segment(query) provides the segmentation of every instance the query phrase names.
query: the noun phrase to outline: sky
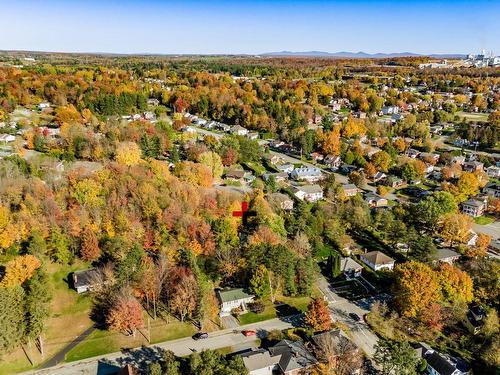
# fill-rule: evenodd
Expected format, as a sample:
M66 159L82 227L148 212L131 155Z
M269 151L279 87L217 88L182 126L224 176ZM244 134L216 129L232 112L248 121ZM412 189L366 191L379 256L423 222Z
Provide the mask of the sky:
M309 0L260 0L254 1L202 0L144 0L140 1L122 0L42 0L0 0L1 17L0 28L0 50L17 50L71 52L101 52L134 54L147 53L170 54L257 54L275 51L342 51L375 53L410 52L423 54L440 53L478 53L482 48L500 55L500 0L333 0L329 1Z

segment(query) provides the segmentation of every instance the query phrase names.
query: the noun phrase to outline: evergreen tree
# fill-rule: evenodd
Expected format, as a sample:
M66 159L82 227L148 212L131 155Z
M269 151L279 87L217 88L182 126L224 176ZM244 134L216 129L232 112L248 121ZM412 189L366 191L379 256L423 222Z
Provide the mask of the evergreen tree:
M24 290L19 285L11 288L0 288L0 353L5 353L19 345L22 341L26 330L23 300L25 296Z
M52 298L52 292L47 274L43 267L40 267L35 273L31 279L27 281L25 289L26 296L25 301L26 327L27 335L31 338L36 338L43 332L46 320L50 314L50 302Z

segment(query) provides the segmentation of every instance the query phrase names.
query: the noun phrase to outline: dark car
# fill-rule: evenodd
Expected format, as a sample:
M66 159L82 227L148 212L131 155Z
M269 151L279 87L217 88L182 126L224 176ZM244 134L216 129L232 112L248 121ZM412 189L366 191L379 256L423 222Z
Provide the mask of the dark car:
M349 317L355 321L358 322L362 319L356 314L354 313L349 313Z
M208 333L204 332L199 332L194 335L191 337L195 340L204 339L208 338Z

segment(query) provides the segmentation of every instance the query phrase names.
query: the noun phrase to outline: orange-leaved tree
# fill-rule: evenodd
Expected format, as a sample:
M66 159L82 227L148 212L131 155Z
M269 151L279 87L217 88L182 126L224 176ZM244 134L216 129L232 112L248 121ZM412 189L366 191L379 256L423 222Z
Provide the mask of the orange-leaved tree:
M305 316L305 320L306 324L316 331L326 331L330 329L332 325L331 317L327 306L325 302L321 297L317 297L310 302Z
M419 262L411 261L397 266L394 273L395 279L395 288L396 305L401 314L407 317L416 317L429 308L432 303L438 302L441 298L441 293L437 278L434 271L427 265Z

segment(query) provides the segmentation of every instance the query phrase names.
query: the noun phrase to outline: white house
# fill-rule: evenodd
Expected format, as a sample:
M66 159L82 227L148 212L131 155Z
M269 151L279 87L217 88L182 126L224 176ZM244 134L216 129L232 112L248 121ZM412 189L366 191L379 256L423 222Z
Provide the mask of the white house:
M383 106L381 110L382 115L390 115L397 114L399 111L399 107L397 106Z
M296 180L303 180L311 182L315 182L321 179L322 178L322 174L320 169L315 167L301 167L294 169L291 173L291 178L295 179Z
M236 135L243 136L247 135L249 132L247 129L239 125L236 125L232 127L230 131L231 133Z
M306 185L302 186L292 187L293 194L300 200L304 200L310 202L315 202L323 198L323 189L318 185Z
M241 309L242 311L246 311L246 304L252 302L254 299L254 295L248 294L241 288L234 288L236 289L218 290L217 294L220 304L220 315L221 317L230 315L233 309Z
M282 164L277 166L277 168L280 172L291 173L294 169L294 168L293 164L285 163L287 164Z
M464 361L462 359L443 354L436 351L424 343L420 343L415 350L418 357L425 359L427 363L426 373L430 375L465 375L469 374L470 368L468 364Z
M50 103L48 102L43 102L39 104L38 103L38 108L41 109L49 108L50 107Z
M395 260L391 258L383 253L379 251L374 251L364 254L360 255L360 260L372 269L376 271L385 270L391 270L394 268Z
M489 166L491 167L487 167L486 170L487 175L492 178L500 178L500 167L496 166Z
M6 143L15 141L16 137L10 134L1 134L0 137L0 142Z

